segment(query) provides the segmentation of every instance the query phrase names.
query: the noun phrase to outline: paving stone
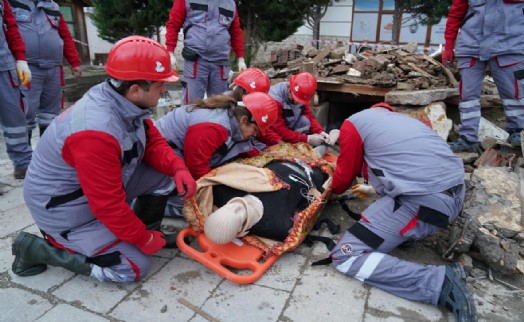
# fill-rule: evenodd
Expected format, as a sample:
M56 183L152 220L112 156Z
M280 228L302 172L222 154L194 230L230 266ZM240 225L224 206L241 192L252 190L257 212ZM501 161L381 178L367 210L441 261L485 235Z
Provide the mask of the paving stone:
M9 275L11 276L12 282L39 291L46 292L53 288L57 287L61 285L68 280L72 278L75 274L67 270L58 267L48 266L46 270L42 273L34 276L22 277L15 275L12 271L9 265ZM11 262L11 264L14 257L13 255Z
M290 291L293 289L297 281L300 277L300 275L303 265L305 265L307 258L301 255L289 253L286 253L279 257L279 258L271 267L255 284L281 290Z
M1 274L11 269L11 265L14 257L11 254L11 249L12 239L10 238L2 238L4 239L0 239L0 274Z
M23 192L22 194L23 188L21 187L16 187L1 196L2 200L0 204L0 211L5 212L11 209L19 207L20 205L24 205Z
M426 304L416 302L401 298L376 288L371 288L368 300L368 307L382 311L386 311L400 316L407 317L413 321L419 321L423 320L428 321L440 321L444 316L437 306Z
M102 317L84 310L79 309L69 305L63 304L59 304L46 313L35 321L42 322L63 322L80 321L99 322L110 321L109 319Z
M391 314L388 312L380 312L380 316L375 316L374 314L367 312L364 317L363 322L401 322L410 321L397 316L387 316ZM383 318L382 314L383 315L385 316Z
M47 311L53 307L51 303L46 299L40 296L21 289L11 288L2 289L0 293L0 320L3 321L15 322L19 321L20 322L33 321L44 314Z
M193 311L177 301L179 298L183 298L199 308L223 279L219 276L197 262L177 257L155 274L145 283L135 290L109 314L113 317L127 322L140 321L187 321L194 315ZM162 314L162 308L166 306L166 311ZM150 318L154 315L154 319Z
M203 311L222 321L234 322L255 321L277 321L280 314L284 307L289 296L289 292L255 285L238 285L225 280L202 307Z
M21 230L35 223L27 206L22 202L24 201L19 200L17 205L12 208L8 210L0 210L0 222L2 222L2 225L0 225L0 239L11 234L16 231ZM3 195L1 204L0 202L0 208L3 203Z
M112 283L103 283L91 277L78 275L58 288L52 294L68 302L78 301L84 306L92 311L104 314L114 307L131 292L138 287L137 283L122 284ZM162 266L166 263L166 259L155 258L150 274L154 274Z
M287 306L283 312L281 318L291 321L361 321L364 315L366 299L368 295L368 291L360 281L345 276L331 267L317 266L306 268L296 287L293 291Z

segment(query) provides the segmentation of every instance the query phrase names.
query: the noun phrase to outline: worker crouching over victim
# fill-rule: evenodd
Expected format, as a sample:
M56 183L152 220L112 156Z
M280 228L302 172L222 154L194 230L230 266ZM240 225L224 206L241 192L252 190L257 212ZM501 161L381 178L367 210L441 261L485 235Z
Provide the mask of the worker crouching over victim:
M253 156L258 154L260 150L265 148L265 145L255 146L252 137L257 137L265 132L277 118L277 104L267 93L255 92L243 96L242 102L236 102L233 98L223 95L212 96L204 100L196 100L191 104L177 109L158 120L155 124L179 156L183 157L191 173L196 180L211 171L211 169L241 156ZM166 211L167 216L180 216L183 204L178 200L177 196L173 196L169 201Z
M60 266L78 274L89 275L101 281L133 282L147 273L151 265L151 256L166 245L166 238L159 230L168 193L175 189L189 198L195 193L196 184L182 160L175 154L150 120L149 108L156 106L160 95L166 90L165 83L177 81L179 77L171 70L169 54L161 45L150 39L132 35L116 43L109 53L106 69L111 78L89 90L76 104L53 121L40 141L30 164L24 187L24 198L36 223L44 235L45 239L23 232L15 239L12 248L15 259L11 269L19 276L31 276L43 272L47 265ZM135 215L130 205L135 197L140 206ZM167 243L172 247L175 239L171 235Z
M428 127L419 121L395 112L386 103L379 103L371 108L355 114L345 120L341 128L340 139L341 150L333 177L332 190L334 194L344 193L361 172L381 197L363 211L360 220L348 229L331 253L332 265L345 275L352 276L368 284L407 299L444 306L454 313L457 321L476 321L474 302L465 285L465 273L460 264L454 263L444 266L422 265L398 259L387 254L397 246L410 239L418 240L434 233L456 220L463 208L465 192L463 162L454 155L444 140ZM352 193L364 193L357 187Z

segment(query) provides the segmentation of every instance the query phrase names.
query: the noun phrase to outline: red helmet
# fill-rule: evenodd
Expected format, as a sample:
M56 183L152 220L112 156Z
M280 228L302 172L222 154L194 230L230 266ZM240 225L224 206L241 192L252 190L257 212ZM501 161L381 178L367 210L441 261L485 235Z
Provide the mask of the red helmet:
M233 82L237 85L241 87L250 93L256 92L260 92L267 93L270 87L270 81L267 75L261 70L257 68L248 68L240 73L234 80Z
M253 92L255 93L250 93L243 96L241 105L245 106L251 113L255 122L257 125L262 135L276 120L278 115L278 109L276 101L272 97L265 93L257 92Z
M170 57L168 51L156 41L142 36L129 36L117 42L111 49L109 53L105 69L108 74L115 79L127 81L134 80L141 80L167 82L174 82L179 79L178 75L171 69Z
M314 76L307 72L303 72L292 76L289 81L290 88L292 96L295 101L308 106L315 93L317 86L317 82Z

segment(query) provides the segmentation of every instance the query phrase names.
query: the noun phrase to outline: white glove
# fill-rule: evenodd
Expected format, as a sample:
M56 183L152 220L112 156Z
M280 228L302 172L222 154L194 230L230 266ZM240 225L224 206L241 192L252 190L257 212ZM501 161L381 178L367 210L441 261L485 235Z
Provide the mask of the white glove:
M247 67L245 63L244 58L238 58L238 71L240 72L246 69L247 69Z
M313 134L307 136L307 143L313 146L317 146L322 144L324 141L324 137L320 134Z
M32 75L30 70L26 61L21 60L17 60L16 63L16 68L17 72L20 82L20 86L24 86L28 84L31 80L32 79Z
M171 65L172 71L173 71L177 72L178 70L177 60L175 55L174 52L171 52L169 53L170 57Z
M320 135L322 136L323 140L323 142L330 144L329 139L329 135L325 132L321 132Z
M370 185L362 184L357 184L351 187L351 194L356 197L360 199L363 199L375 194L376 194L376 192L374 188Z

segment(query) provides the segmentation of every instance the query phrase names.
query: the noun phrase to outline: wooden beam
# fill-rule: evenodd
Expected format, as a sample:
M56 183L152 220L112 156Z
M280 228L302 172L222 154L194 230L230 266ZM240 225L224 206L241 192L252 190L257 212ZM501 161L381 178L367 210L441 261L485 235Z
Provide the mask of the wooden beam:
M375 86L355 84L330 84L326 83L318 82L317 87L317 91L337 92L344 93L350 93L356 95L362 95L379 96L383 97L389 92L396 88L375 87Z

